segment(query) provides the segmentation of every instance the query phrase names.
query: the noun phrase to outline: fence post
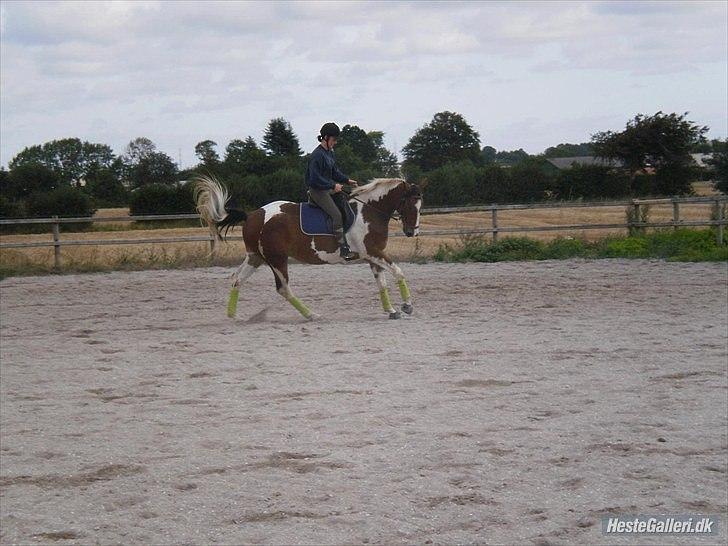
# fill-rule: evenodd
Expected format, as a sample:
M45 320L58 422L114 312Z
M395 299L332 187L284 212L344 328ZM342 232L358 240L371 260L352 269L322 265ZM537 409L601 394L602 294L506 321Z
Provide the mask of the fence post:
M717 225L717 241L718 245L723 245L724 235L724 225L721 223ZM720 199L716 199L717 213L717 218L720 223L724 220L723 207Z
M679 217L679 202L675 199L677 198L673 198L673 223L675 224L673 228L675 231L678 229Z
M496 242L498 238L498 229L497 208L497 204L493 202L491 211L492 213L492 229L493 227L492 236L492 242Z
M54 271L60 271L61 265L61 254L60 235L59 222L52 223L52 230L54 245ZM53 219L58 219L58 216L53 216Z
M630 235L636 235L641 233L641 228L634 224L641 222L640 205L633 200L633 223Z

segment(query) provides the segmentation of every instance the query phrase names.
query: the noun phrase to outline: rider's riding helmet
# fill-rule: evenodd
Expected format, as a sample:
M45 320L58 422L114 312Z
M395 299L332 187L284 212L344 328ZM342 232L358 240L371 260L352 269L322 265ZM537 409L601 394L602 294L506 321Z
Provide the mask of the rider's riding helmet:
M340 134L340 130L337 124L332 122L328 122L321 127L320 134L317 138L320 141L327 137L338 137Z

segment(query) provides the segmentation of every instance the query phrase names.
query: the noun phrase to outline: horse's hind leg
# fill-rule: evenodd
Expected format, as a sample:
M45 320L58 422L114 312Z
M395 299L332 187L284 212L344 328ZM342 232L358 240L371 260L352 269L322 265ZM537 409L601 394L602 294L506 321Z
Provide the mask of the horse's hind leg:
M379 288L379 293L383 308L386 313L388 313L391 319L399 319L402 315L392 307L386 279L383 268L373 263L370 263L370 267Z
M290 289L289 284L287 257L284 256L277 259L268 259L268 263L273 271L275 277L277 292L282 296L307 319L313 319L314 315L303 302L296 297Z
M238 287L252 275L263 262L263 260L259 255L255 254L249 253L241 265L231 276L233 283L233 287Z
M239 295L239 287L244 282L252 275L263 262L262 258L256 254L249 253L239 268L232 274L233 283L228 301L227 314L230 318L235 317Z

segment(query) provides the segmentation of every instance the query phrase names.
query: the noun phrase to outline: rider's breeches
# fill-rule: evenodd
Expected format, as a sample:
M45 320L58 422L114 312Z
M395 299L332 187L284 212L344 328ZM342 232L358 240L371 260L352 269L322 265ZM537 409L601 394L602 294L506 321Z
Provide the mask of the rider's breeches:
M309 193L312 201L327 213L331 217L334 235L340 244L345 242L343 230L342 216L338 207L337 207L329 190L322 190L311 188L309 188Z

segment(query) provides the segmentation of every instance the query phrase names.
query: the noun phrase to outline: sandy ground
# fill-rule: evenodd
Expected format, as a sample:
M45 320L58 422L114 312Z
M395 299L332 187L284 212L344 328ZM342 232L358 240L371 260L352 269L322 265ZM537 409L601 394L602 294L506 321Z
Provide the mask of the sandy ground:
M291 267L294 290L324 318L308 324L272 290L272 276L267 270L252 278L241 293L238 320L225 318L228 268L15 278L1 281L1 389L0 530L2 543L106 544L563 543L685 544L699 541L683 537L608 538L601 536L600 515L620 513L720 514L720 534L698 542L725 543L727 446L727 264L613 260L485 264L404 264L415 297L415 316L392 322L381 311L368 267Z

